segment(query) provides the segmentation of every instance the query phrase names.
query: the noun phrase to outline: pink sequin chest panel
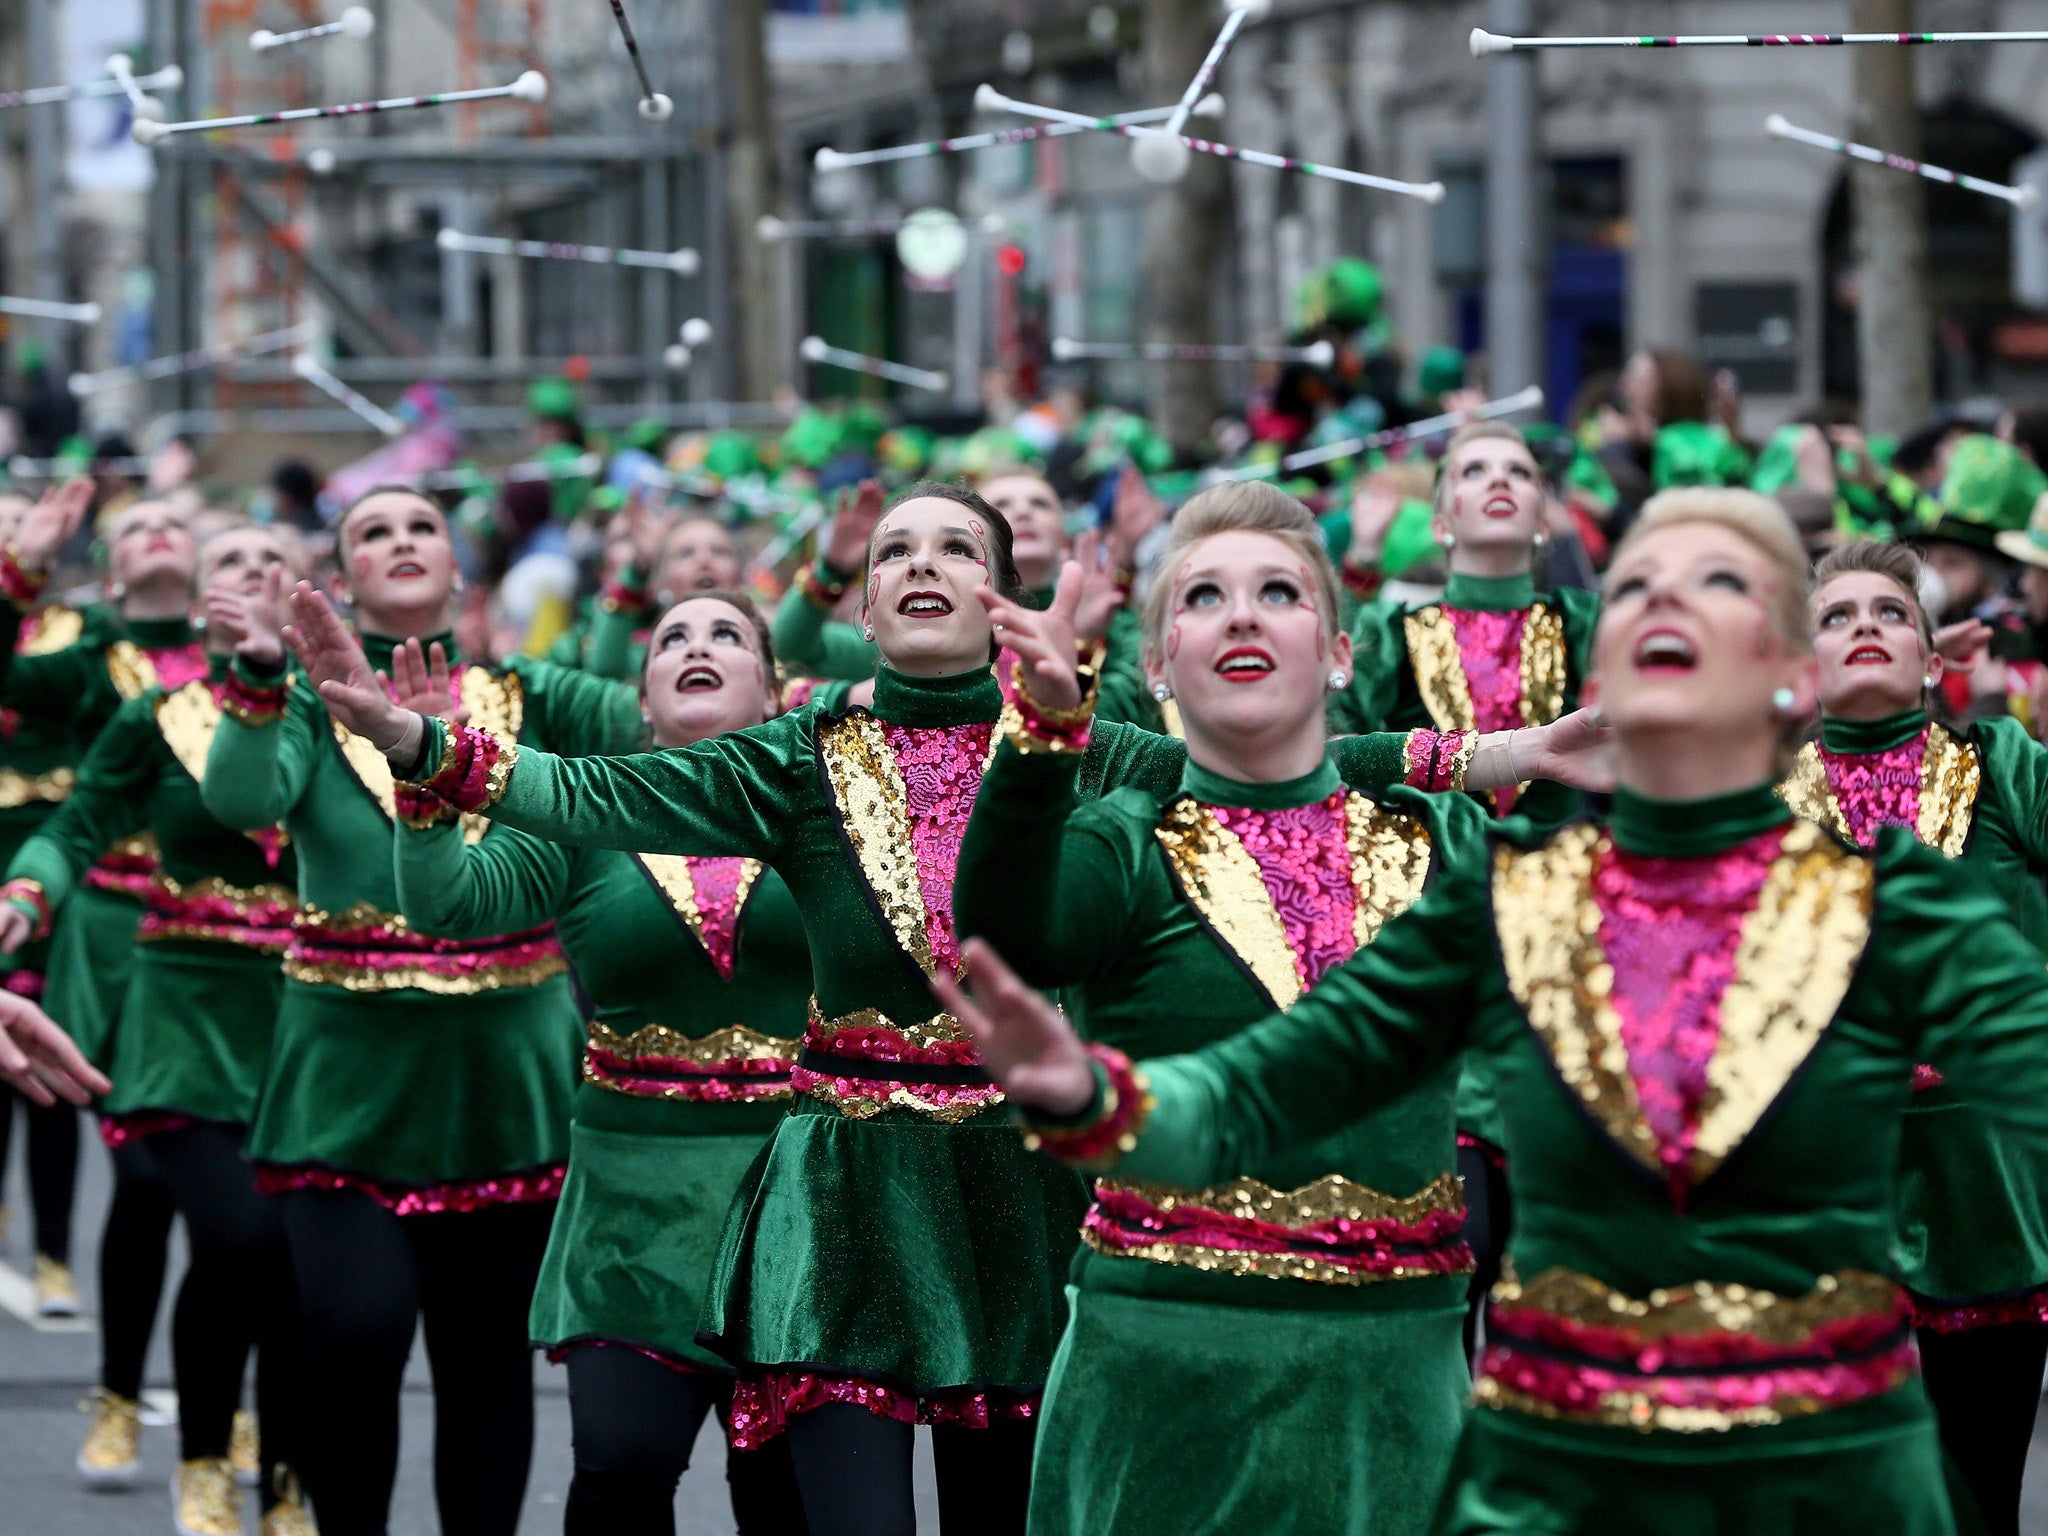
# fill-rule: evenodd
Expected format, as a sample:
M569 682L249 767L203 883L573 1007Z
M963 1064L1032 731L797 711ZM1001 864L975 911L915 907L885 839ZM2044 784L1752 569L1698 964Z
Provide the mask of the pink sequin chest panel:
M1523 635L1527 610L1501 612L1443 608L1455 634L1474 712L1474 728L1482 734L1518 728L1525 724L1521 712Z
M207 675L209 668L208 658L201 644L193 644L161 649L146 649L142 652L149 660L157 675L159 686L166 692L171 692Z
M952 912L952 890L962 838L985 770L994 722L980 722L954 727L908 727L885 723L881 727L905 786L911 837L926 914L927 937L935 965L957 973L961 961Z
M739 890L746 862L740 857L690 857L685 860L690 873L704 948L723 980L732 979L736 958Z
M1780 827L1711 858L1650 858L1610 848L1594 872L1593 897L1600 915L1600 940L1613 974L1612 995L1638 1100L1674 1189L1681 1185L1696 1136L1711 1060L1719 1040L1721 1001L1733 976L1743 922L1754 908L1785 833Z
M1861 847L1873 847L1878 831L1887 825L1917 829L1927 735L1924 727L1914 738L1884 752L1839 755L1822 749L1820 755L1827 781L1852 839Z
M1307 806L1264 811L1224 806L1210 807L1218 822L1236 835L1257 864L1267 892L1282 922L1303 988L1311 988L1332 968L1356 952L1356 898L1348 841L1344 790Z

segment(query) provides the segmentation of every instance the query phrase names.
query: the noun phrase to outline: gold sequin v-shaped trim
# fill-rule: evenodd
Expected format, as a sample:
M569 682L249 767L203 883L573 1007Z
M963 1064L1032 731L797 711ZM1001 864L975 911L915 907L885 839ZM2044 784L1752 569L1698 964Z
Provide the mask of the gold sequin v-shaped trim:
M82 637L84 626L83 615L76 610L60 606L53 606L39 611L27 623L17 645L18 652L23 655L44 655L68 648Z
M514 743L523 724L523 688L517 673L496 674L481 665L468 666L462 673L459 690L460 705L468 714L469 725ZM337 720L332 722L335 738L346 765L388 819L396 820L394 777L385 754L367 740L351 733ZM478 843L490 828L489 817L467 813L461 817L462 834L466 843Z
M638 853L632 855L663 899L708 956L711 952L705 941L703 916L697 903L694 882L686 856ZM758 859L742 858L740 874L734 897L735 934L740 917L763 866Z
M1929 724L1923 756L1915 831L1916 840L1952 859L1960 857L1967 843L1982 779L1981 759L1972 745L1957 738L1937 724ZM1800 750L1793 769L1777 790L1796 815L1830 828L1847 842L1856 841L1830 783L1819 747L1810 742Z
M1711 1176L1752 1131L1820 1041L1841 1003L1870 934L1875 867L1808 822L1789 828L1738 939L1733 976L1720 1000L1720 1027L1687 1174L1694 1185ZM1662 1179L1655 1135L1641 1110L1611 992L1614 978L1599 936L1600 916L1590 888L1594 870L1609 841L1603 829L1588 825L1569 828L1529 853L1505 848L1496 853L1492 903L1509 988L1567 1087L1623 1153Z
M118 693L125 699L133 699L159 684L157 669L146 653L132 642L124 639L110 645L105 654L105 661L112 681Z
M157 727L177 761L196 783L203 783L211 747L222 713L210 682L199 678L176 690L159 695L155 707ZM260 847L272 832L282 835L282 827L248 834Z
M935 969L926 922L926 911L911 834L907 789L880 722L864 711L853 711L819 729L818 750L837 812L860 871L885 922L908 957L929 977ZM992 730L984 772L1000 738Z
M1275 1007L1290 1009L1303 992L1294 951L1255 859L1209 807L1187 796L1172 802L1156 832L1181 891L1219 941L1244 965ZM1346 829L1354 897L1354 939L1360 949L1370 943L1386 920L1407 908L1421 893L1430 864L1431 846L1427 829L1411 817L1386 811L1361 794L1346 795Z
M1435 604L1404 616L1405 637L1419 695L1437 730L1445 732L1476 730L1476 716L1454 626L1442 607ZM1568 656L1562 615L1538 601L1527 610L1521 634L1519 709L1523 726L1533 727L1552 724L1563 712Z

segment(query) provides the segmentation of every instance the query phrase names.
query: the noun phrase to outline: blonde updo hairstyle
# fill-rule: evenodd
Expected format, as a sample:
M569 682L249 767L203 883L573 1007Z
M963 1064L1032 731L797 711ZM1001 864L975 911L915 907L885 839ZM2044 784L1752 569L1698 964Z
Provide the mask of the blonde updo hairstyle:
M1316 519L1301 502L1262 480L1218 484L1195 495L1174 514L1159 576L1148 591L1141 616L1145 646L1155 657L1162 653L1173 599L1173 571L1196 546L1210 537L1234 531L1271 536L1301 558L1310 575L1325 633L1334 640L1338 632L1339 580Z

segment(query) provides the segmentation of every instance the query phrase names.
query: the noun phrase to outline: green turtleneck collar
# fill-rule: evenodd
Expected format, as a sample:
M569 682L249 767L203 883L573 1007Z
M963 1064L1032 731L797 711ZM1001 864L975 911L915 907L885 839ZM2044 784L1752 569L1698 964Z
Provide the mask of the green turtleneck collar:
M1856 755L1884 752L1910 741L1926 728L1930 719L1925 709L1917 707L1875 720L1855 721L1823 716L1822 724L1822 745L1831 753Z
M1343 786L1335 765L1326 755L1322 762L1308 775L1281 782L1254 783L1237 780L1200 767L1191 759L1186 762L1180 784L1181 792L1205 804L1266 811L1295 808L1325 800Z
M1530 573L1501 577L1484 577L1454 572L1447 579L1442 599L1446 606L1472 611L1507 612L1530 608L1535 600L1534 580Z
M364 632L358 636L371 667L389 675L394 651L405 642L401 639ZM429 653L435 643L441 644L449 665L453 667L461 665L463 659L458 645L452 632L446 631L421 638L422 650Z
M872 712L885 722L910 727L945 727L994 720L1001 714L1003 699L992 669L985 666L962 673L930 678L904 676L885 665L878 667Z
M125 638L144 650L160 650L177 648L194 643L197 636L188 618L182 615L170 618L152 619L125 619L122 626Z
M1689 858L1712 856L1792 819L1792 812L1769 781L1749 788L1698 800L1678 801L1654 800L1617 786L1608 825L1617 845L1629 853L1652 857Z

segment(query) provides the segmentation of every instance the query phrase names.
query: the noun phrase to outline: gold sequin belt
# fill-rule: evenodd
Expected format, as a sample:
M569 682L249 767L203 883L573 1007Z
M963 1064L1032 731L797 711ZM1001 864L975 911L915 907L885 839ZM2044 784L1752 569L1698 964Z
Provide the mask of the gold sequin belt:
M1396 1199L1334 1174L1290 1192L1248 1178L1194 1192L1121 1180L1101 1179L1082 1229L1083 1241L1096 1252L1217 1273L1349 1285L1472 1272L1475 1258L1463 1235L1465 1211L1457 1176L1447 1172L1413 1196Z
M307 907L300 911L282 967L287 980L366 993L412 990L458 997L532 986L566 972L567 964L551 924L518 933L467 939L432 938L415 932L402 915L386 913L363 902L338 915Z
M1786 1297L1736 1284L1702 1281L1632 1300L1590 1276L1553 1268L1522 1285L1509 1268L1491 1295L1475 1397L1480 1406L1554 1419L1650 1431L1693 1433L1772 1425L1840 1407L1893 1390L1918 1373L1910 1299L1895 1281L1856 1270L1821 1276L1804 1296Z
M695 1102L764 1102L790 1099L791 1041L764 1035L738 1024L695 1038L661 1025L650 1025L624 1036L595 1021L590 1026L583 1070L585 1079L599 1087L632 1096Z
M887 1110L906 1110L939 1123L959 1123L1003 1102L959 1022L946 1012L902 1026L872 1008L829 1020L822 1017L813 998L803 1046L790 1076L793 1089L854 1119L868 1119Z
M227 943L282 954L290 943L298 906L295 893L277 884L240 889L215 876L184 884L164 876L145 895L146 910L136 929L136 941L193 940Z
M10 767L0 767L0 810L13 809L32 804L57 804L67 799L75 784L75 771L69 767L59 767L40 774L30 775Z

